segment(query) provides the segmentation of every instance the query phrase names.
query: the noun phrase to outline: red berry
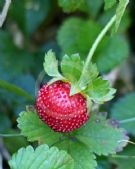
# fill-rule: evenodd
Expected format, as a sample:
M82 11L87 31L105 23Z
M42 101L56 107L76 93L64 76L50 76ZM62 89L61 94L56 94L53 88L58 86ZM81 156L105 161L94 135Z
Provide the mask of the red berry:
M70 96L70 84L65 82L60 81L56 81L58 82L55 82L50 85L45 84L40 90L36 101L36 107L39 117L46 123L55 131L60 132L69 132L81 127L89 118L89 116L87 113L87 108L86 101L85 97L81 94L79 93L72 96Z

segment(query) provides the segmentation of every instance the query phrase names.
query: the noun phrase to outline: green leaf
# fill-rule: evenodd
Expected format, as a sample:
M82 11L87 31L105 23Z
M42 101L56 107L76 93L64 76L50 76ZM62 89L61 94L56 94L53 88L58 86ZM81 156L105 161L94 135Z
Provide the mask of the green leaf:
M76 10L81 7L81 6L84 2L84 0L79 0L81 1L75 0L59 0L58 3L59 1L59 6L62 7L65 12L72 12Z
M97 165L96 161L96 157L95 156L87 147L88 146L86 146L80 142L79 142L75 139L72 140L74 141L70 140L66 140L56 145L61 149L65 150L71 155L74 160L74 165L75 163L74 169L95 169Z
M1 108L0 117L0 133L1 133L10 128L11 126L11 122L9 118L6 113L5 114L2 110L2 106Z
M13 84L12 84L0 79L0 88L2 88L8 90L10 92L12 92L20 96L22 96L29 100L32 100L33 102L33 96L27 93L27 92Z
M45 72L50 76L55 77L53 78L63 79L62 75L59 73L58 66L58 61L56 59L55 53L50 50L49 50L45 56L45 62L43 64Z
M47 145L40 145L34 150L32 146L29 146L25 148L21 148L16 154L15 153L9 162L11 169L32 169L57 169L73 169L74 165L73 159L64 151L59 151L58 148L54 147L49 148Z
M96 64L92 64L90 61L89 67L88 65L87 69L84 70L86 71L82 73L84 74L82 74L78 83L79 83L78 86L81 87L79 88L83 90L86 89L87 85L92 84L93 83L93 79L94 81L97 77L99 73L97 68Z
M106 10L112 7L116 4L116 0L104 0L105 2L105 8L104 6L105 10Z
M116 10L116 19L115 28L115 32L117 32L119 26L124 13L127 6L129 2L129 0L119 0L119 2L118 6Z
M110 154L115 153L123 148L127 143L125 140L128 140L128 138L126 135L124 130L119 128L118 129L114 122L115 121L108 120L102 115L93 113L91 116L90 120L81 128L76 132L75 137L80 141L86 145L90 150L90 151L95 153L98 155L106 155Z
M62 49L62 52L65 53L70 56L71 54L75 53L79 53L82 58L86 58L90 48L95 40L101 29L99 25L96 23L92 21L85 20L75 17L74 18L70 18L65 21L58 32L58 36L57 39L59 44ZM105 73L109 72L111 70L117 66L124 62L129 55L129 48L127 40L121 35L116 35L112 37L110 37L106 36L100 44L96 51L92 61L97 64L97 66L100 72Z
M134 107L135 101L135 93L131 93L121 98L115 103L113 105L111 109L111 113L112 117L118 120L119 120L120 126L124 128L130 133L134 135L135 135L135 129L134 131L135 125L135 105Z
M96 78L98 79L93 80L92 85L91 83L85 91L94 102L101 104L112 99L115 96L113 96L116 91L115 89L111 88L108 81L106 80L104 80L100 77Z
M81 74L83 67L83 62L82 62L80 57L79 54L72 54L71 56L65 55L64 56L62 59L61 65L61 69L64 76L65 77L71 82L75 82L78 81L81 75Z
M56 142L60 141L60 137L63 136L59 133L57 133L55 132L44 123L40 120L37 114L32 112L23 112L19 114L21 115L20 116L17 120L18 124L19 129L20 127L21 133L21 134L25 136L26 138L27 136L28 141L34 142L32 141L37 141L41 143L45 143L49 145L51 145L55 143Z
M123 63L127 58L129 54L129 48L128 44L126 40L123 36L117 35L116 35L112 37L106 37L101 43L98 48L96 52L96 56L94 57L94 61L95 61L100 72L105 73L111 70L117 66Z
M65 53L70 56L71 54L75 53L79 53L82 58L85 58L87 55L89 50L97 36L100 30L101 30L99 25L94 22L90 20L86 21L78 17L73 17L64 21L64 22L60 28L58 32L58 34L57 39L59 44L63 51L63 53Z
M115 164L117 165L117 169L135 169L135 147L134 145L130 146L132 145L128 146L123 150L125 151L123 151L117 155L116 156L115 158L115 154L113 158L110 158L110 161Z

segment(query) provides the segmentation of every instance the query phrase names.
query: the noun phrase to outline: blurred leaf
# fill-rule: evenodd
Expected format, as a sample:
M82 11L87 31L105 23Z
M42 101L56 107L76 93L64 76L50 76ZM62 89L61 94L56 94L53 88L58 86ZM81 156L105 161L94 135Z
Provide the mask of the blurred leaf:
M7 137L3 138L4 142L4 144L9 153L11 154L15 153L18 149L22 147L26 147L28 144L27 140L23 137L21 136L19 137ZM8 134L16 134L16 131L14 130L10 130L12 129L8 130L5 132Z
M18 87L17 86L12 84L0 79L0 88L2 88L8 90L10 92L12 92L20 96L22 96L29 100L33 100L33 96L32 96L22 89Z
M89 50L97 36L100 30L100 26L99 26L95 23L91 21L86 21L79 18L70 18L65 21L61 27L58 33L58 42L62 49L63 53L70 55L74 53L79 53L81 57L85 58L88 54ZM129 51L128 43L124 37L119 35L116 35L112 37L105 37L103 41L100 44L97 50L93 59L95 63L97 63L98 69L99 67L100 72L105 73L111 70L120 64L128 57Z
M135 102L135 93L132 93L128 94L120 99L115 103L113 105L111 109L111 114L113 118L119 120L120 124L120 126L124 128L130 133L134 135L135 135L135 129L134 131L135 125L135 104L134 106Z
M21 134L25 136L26 138L27 136L28 141L34 142L32 141L37 141L41 143L47 143L45 144L51 145L60 140L61 134L59 133L54 132L53 130L48 127L45 123L41 121L36 113L28 112L24 112L20 113L18 120L17 118L18 126L20 128L21 132Z
M117 155L116 154L116 158L114 154L114 158L112 158L110 159L112 163L116 164L117 165L117 169L135 169L135 147L134 145L130 146L132 145L128 146L123 150L125 151L123 151Z
M1 133L5 131L6 130L11 127L11 123L9 118L4 112L0 112L0 131Z
M111 70L122 63L128 56L129 52L129 48L128 44L126 40L123 36L116 35L112 37L106 37L99 46L97 50L96 56L95 56L94 60L96 63L100 71L100 72L105 73Z
M116 0L104 0L105 2L105 8L104 6L105 10L106 10L112 7L116 4Z
M54 147L49 148L47 145L40 145L34 150L32 146L29 146L25 148L21 148L16 154L15 153L9 162L11 169L25 169L23 168L32 169L38 169L36 168L45 169L73 169L74 167L74 162L72 158L64 151L59 151L58 148Z
M84 0L79 0L81 1L75 0L58 0L60 8L61 6L65 12L72 12L80 8L80 7L84 2Z
M24 0L22 1L14 0L11 6L10 14L9 17L15 21L17 21L16 22L21 30L26 34L30 34L31 35L40 25L48 15L49 12L51 7L52 1L53 0L30 0L28 1Z
M119 2L118 6L116 10L116 21L115 28L115 32L117 32L119 26L124 13L127 6L129 2L129 0L119 0Z
M128 10L126 10L121 21L119 26L118 33L124 33L129 27L131 23L131 20L130 15ZM113 8L109 10L104 12L99 18L98 22L103 26L107 24L112 16L114 15L116 9L114 8Z
M111 120L106 120L106 118L102 115L99 114L97 115L93 113L89 121L83 127L76 131L75 137L80 141L86 145L90 150L90 151L95 153L98 155L106 155L114 153L123 149L127 143L125 142L120 141L122 140L128 140L128 138L126 135L124 130L116 127L116 126L111 123Z
M64 21L64 22L58 32L58 35L57 39L59 44L63 51L63 53L70 55L74 53L79 53L81 57L85 58L89 50L97 36L100 30L100 26L92 21L86 21L80 18L74 17L73 17Z
M94 19L100 11L101 8L103 4L103 0L95 0L97 1L89 0L85 0L84 8L85 8L87 13L89 13Z

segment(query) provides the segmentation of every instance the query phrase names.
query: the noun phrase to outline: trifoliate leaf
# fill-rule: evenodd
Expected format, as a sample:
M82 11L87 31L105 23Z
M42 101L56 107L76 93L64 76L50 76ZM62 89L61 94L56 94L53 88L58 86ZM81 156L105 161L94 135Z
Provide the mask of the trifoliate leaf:
M83 67L83 62L82 62L80 57L79 54L72 54L71 56L65 55L64 56L61 63L61 69L63 74L70 82L74 82L78 81L81 75L81 74Z
M55 53L50 50L49 50L45 56L45 62L43 64L45 72L50 76L55 77L62 78L62 76L59 72L58 67L58 61L56 59Z
M129 139L128 138L126 135L124 130L116 127L118 126L113 122L115 121L108 120L102 115L98 114L98 115L93 113L91 116L90 120L81 128L76 132L75 137L80 141L86 145L90 150L90 151L95 153L99 155L106 155L110 154L115 153L118 151L122 150L122 149L127 143L125 142Z
M34 142L32 141L37 141L41 143L45 143L49 145L51 145L56 142L60 140L61 134L55 132L49 128L46 124L41 121L36 113L30 112L22 112L21 114L20 112L20 116L17 120L18 124L19 129L20 127L21 133L21 134L25 136L26 138L27 136L28 141Z
M105 2L105 8L104 6L105 10L106 10L112 7L116 4L116 0L104 0Z
M113 94L117 91L115 89L111 88L108 81L107 80L103 80L101 77L98 77L98 78L92 81L92 85L91 83L85 91L94 102L101 104L112 99L113 98Z
M95 64L93 64L90 62L89 66L87 66L85 70L81 76L79 81L78 84L79 87L81 87L79 88L83 90L86 89L87 85L92 84L92 82L96 77L97 79L97 77L99 73Z
M58 148L54 147L49 148L47 145L40 145L34 150L32 146L27 146L29 147L19 149L19 151L15 154L13 156L9 162L10 168L13 169L50 169L73 169L74 167L74 162L72 158L64 151L59 151Z
M80 142L79 142L75 139L76 140L71 141L73 140L66 140L56 145L61 149L66 150L71 156L74 160L74 169L95 169L97 165L96 161L96 157L95 156L87 147L88 146L86 146Z
M135 93L130 93L132 94L129 94L124 97L123 97L120 99L115 103L114 103L112 107L111 112L112 117L118 120L119 120L120 126L124 128L130 133L134 135L135 135L135 129L134 131L135 127Z
M118 28L124 13L127 6L129 2L129 0L119 0L119 2L118 6L116 10L116 19L115 28L115 32L117 32Z
M59 1L59 6L62 7L65 12L72 12L79 8L84 2L84 0L78 0L80 1L76 0L59 0L58 3Z
M117 155L111 158L110 161L116 165L117 165L117 169L135 169L135 147L134 145L130 146L132 145L128 146L123 150L125 151L123 151Z

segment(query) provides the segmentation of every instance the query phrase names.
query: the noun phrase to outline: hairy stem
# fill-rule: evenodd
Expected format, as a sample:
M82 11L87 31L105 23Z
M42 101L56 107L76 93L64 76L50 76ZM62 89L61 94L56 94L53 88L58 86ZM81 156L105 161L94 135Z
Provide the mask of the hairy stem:
M21 137L23 135L19 134L0 134L0 137Z
M103 29L98 36L92 46L89 52L84 66L82 74L83 74L87 71L84 70L87 70L88 67L93 55L94 55L95 52L99 44L107 32L111 27L115 21L116 19L116 15L114 15Z

